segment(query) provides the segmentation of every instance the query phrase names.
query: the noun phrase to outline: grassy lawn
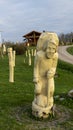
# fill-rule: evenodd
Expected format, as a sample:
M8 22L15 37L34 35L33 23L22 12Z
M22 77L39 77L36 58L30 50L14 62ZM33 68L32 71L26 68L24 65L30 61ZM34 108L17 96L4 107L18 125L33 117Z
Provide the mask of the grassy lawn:
M47 121L38 121L32 118L31 111L31 106L34 96L34 85L32 81L33 79L33 60L32 62L32 66L28 66L27 60L25 64L24 63L24 57L23 55L21 56L16 56L15 76L15 82L13 83L9 83L9 72L8 61L8 57L6 56L2 59L0 56L0 130L34 130L34 124L37 126L38 124L38 128L36 127L35 128L35 130L50 130L50 128L45 128L45 127L41 129L40 125L39 127L39 123L42 124L42 122L44 123ZM57 77L55 77L55 94L53 95L59 95L63 97L65 97L65 99L64 101L60 101L55 99L55 104L60 105L66 108L67 109L72 110L73 108L73 99L68 98L67 95L68 91L72 89L73 89L73 71L71 70L73 66L71 65L69 66L68 64L60 62L59 60L57 71ZM61 130L61 126L63 128L66 128L66 130L73 130L73 119L72 121L73 116L73 112L71 110L71 115L70 120L64 123L58 124L58 129L51 129L54 130ZM67 129L68 128L70 129Z
M73 47L68 47L67 50L72 56L73 54Z

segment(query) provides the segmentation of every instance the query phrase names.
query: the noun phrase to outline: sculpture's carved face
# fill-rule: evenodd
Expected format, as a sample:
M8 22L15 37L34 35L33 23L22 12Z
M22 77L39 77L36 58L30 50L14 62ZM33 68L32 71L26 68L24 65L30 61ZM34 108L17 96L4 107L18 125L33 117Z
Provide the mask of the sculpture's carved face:
M48 41L46 49L46 57L50 59L51 58L53 58L53 56L56 51L56 45L53 43L49 43Z

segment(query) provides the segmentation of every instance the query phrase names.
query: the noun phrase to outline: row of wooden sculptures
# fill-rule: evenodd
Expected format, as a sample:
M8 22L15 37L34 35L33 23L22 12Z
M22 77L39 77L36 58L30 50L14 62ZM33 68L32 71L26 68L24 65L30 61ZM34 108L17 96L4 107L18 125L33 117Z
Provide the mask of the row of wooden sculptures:
M4 56L7 52L8 53L9 63L9 82L14 82L14 74L15 60L15 54L16 54L15 50L14 50L10 47L11 48L6 48L5 44L2 44L0 47L0 49L1 57L4 58Z
M2 59L7 52L8 52L9 64L9 82L14 82L14 74L15 60L15 55L16 53L14 49L13 51L11 47L7 49L5 45L3 43L3 46L2 44L0 48L1 52L0 50Z
M11 48L13 47L11 47L7 49L5 45L3 44L1 49L2 49L1 53L2 59L6 53L7 52L8 53L9 63L9 82L14 82L14 71L15 63L16 51ZM25 64L27 59L28 61L28 65L31 66L32 64L32 56L36 56L36 48L35 50L33 49L30 50L29 48L27 51L26 49L24 60L24 62Z

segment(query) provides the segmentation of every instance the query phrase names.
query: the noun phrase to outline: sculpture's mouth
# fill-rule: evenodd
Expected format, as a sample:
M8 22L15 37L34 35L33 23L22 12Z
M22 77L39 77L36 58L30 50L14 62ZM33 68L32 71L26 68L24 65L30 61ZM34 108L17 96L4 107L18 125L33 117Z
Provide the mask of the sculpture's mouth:
M50 52L46 53L46 55L47 58L52 58L54 54L55 53L51 53Z

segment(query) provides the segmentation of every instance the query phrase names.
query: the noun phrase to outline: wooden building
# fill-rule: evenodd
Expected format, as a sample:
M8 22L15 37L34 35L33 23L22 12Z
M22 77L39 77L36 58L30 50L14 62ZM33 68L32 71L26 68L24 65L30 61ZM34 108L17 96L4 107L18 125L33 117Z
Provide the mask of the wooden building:
M41 32L33 31L32 31L27 34L23 35L24 39L25 41L26 39L26 45L29 43L30 46L36 46L37 42L38 39L41 34Z

